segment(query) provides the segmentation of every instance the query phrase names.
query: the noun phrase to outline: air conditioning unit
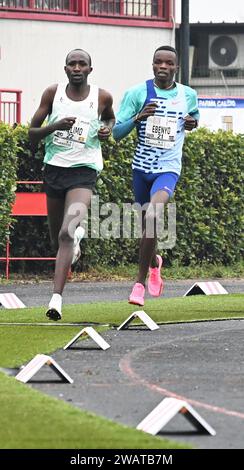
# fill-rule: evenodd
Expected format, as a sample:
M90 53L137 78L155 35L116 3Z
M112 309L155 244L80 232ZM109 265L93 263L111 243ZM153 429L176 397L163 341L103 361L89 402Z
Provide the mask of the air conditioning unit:
M227 35L224 34L220 35L209 35L209 69L237 69L244 68L244 34L234 35Z

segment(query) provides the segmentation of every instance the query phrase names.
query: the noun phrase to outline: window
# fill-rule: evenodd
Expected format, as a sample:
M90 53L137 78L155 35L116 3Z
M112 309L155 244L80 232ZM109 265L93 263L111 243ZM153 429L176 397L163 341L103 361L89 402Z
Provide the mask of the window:
M162 0L89 0L89 14L92 15L110 16L137 17L143 18L144 17L149 18L166 19L167 15L167 9L166 7L168 3Z
M90 0L89 3L89 14L93 15L93 14L97 15L101 14L102 15L108 15L106 14L113 15L119 15L120 13L120 0Z
M5 7L5 9L16 10L34 10L49 11L64 12L69 11L73 12L76 11L76 1L66 0L0 0L0 7Z
M233 131L233 116L222 116L222 129L226 131Z
M34 4L35 4L34 8L38 9L47 10L56 10L63 11L68 10L66 11L72 10L72 6L71 4L75 2L71 2L68 0L35 0Z
M154 23L153 26L158 27L163 26L162 23L168 23L167 27L172 27L170 11L170 5L172 5L172 0L0 0L0 15L4 11L4 18L9 17L32 19L37 19L36 14L38 14L38 19L42 19L49 20L48 15L52 13L52 21L54 13L57 17L57 21L67 21L67 14L74 19L69 18L69 21L84 21L93 23L132 24L132 20L138 21L142 21L145 26L145 21Z

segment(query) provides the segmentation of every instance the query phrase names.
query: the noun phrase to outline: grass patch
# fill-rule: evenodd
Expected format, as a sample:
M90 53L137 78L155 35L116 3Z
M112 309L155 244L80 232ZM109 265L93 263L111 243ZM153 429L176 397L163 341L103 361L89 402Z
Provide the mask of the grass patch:
M38 391L18 382L14 379L0 374L1 417L0 438L0 449L7 449L106 449L121 449L125 448L138 449L174 449L186 447L182 444L174 443L166 439L157 438L131 428L116 423L88 412L84 412L66 403L42 394Z
M63 347L73 336L79 332L83 324L87 322L117 326L121 324L137 308L124 301L118 302L105 302L74 305L66 305L63 309L63 317L58 327L52 322L48 325L40 325L47 322L45 315L45 307L40 307L20 309L0 309L0 331L1 335L0 352L0 367L16 367L29 360L37 353L49 354L59 348ZM177 298L171 298L147 300L145 304L145 311L158 323L167 323L238 318L244 318L244 294L227 294L229 295L205 296L201 295ZM10 325L14 322L19 323L26 323L27 325ZM64 326L67 322L72 323L79 325ZM1 325L4 321L8 325Z

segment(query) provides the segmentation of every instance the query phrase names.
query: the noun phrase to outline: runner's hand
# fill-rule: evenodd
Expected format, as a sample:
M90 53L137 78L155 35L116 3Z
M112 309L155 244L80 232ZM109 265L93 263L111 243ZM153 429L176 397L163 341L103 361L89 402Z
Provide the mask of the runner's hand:
M149 116L153 116L158 106L157 103L153 102L147 104L146 105L136 116L134 120L135 122L139 122L143 120L146 120Z
M98 131L98 137L100 141L108 139L111 134L111 128L108 126L101 126Z
M185 122L184 125L185 130L190 131L195 128L197 127L197 120L192 117L193 116L187 115L183 118Z
M76 117L65 117L55 123L56 130L70 130L73 126L76 120Z

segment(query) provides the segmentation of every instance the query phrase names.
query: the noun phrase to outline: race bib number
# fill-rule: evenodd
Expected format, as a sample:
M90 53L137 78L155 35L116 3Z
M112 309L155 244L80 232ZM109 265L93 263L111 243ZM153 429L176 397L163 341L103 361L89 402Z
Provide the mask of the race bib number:
M77 118L72 128L68 131L63 131L59 130L55 131L53 141L55 144L69 149L74 147L74 145L81 147L85 145L89 131L90 125L90 121L82 118Z
M177 120L176 118L157 116L148 116L147 120L145 132L145 144L152 146L167 149L174 147L177 130Z

